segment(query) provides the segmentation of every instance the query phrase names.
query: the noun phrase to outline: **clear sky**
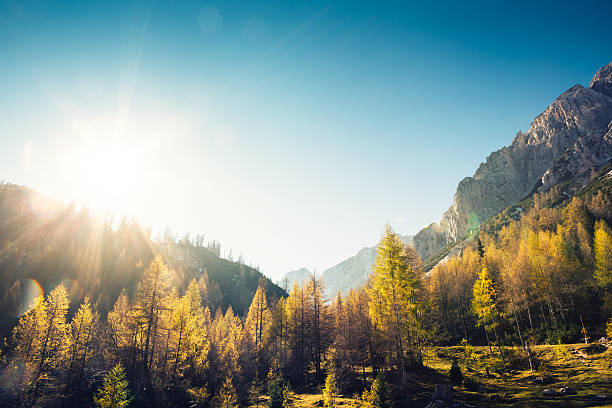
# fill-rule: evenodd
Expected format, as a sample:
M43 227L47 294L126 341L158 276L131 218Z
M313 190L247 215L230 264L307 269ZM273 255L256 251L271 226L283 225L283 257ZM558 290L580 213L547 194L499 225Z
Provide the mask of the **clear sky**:
M0 178L37 189L44 194L126 213L157 229L169 225L176 233L203 233L207 239L216 239L276 280L288 271L304 266L322 271L376 241L387 221L401 234L412 234L440 217L449 206L459 179L472 174L489 153L509 143L516 132L527 129L531 120L557 96L576 83L587 85L595 70L612 60L611 2L521 2L517 1L457 2L410 2L184 1L34 1L0 0Z

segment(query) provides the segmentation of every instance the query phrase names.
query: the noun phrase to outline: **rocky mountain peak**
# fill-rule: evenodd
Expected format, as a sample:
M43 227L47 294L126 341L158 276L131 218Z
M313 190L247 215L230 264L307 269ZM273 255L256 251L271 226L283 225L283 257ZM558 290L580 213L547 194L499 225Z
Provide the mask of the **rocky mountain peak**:
M540 187L548 188L552 183L579 175L585 178L608 161L610 148L607 133L612 116L612 62L597 71L588 89L578 85L571 87L554 100L547 109L535 118L527 132L517 134L510 145L490 154L471 177L464 178L458 185L452 205L444 215L440 223L419 232L414 239L414 245L422 258L427 259L447 244L457 240L468 230L504 208L519 201Z
M607 96L612 97L612 62L611 62L598 70L594 76L590 83L589 88L594 90Z

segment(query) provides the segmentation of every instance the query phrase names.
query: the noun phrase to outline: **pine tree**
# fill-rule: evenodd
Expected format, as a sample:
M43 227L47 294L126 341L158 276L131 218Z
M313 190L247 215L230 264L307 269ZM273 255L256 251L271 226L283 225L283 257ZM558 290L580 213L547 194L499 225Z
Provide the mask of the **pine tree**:
M130 403L132 399L128 386L128 382L125 376L125 372L121 364L118 364L105 376L103 384L98 390L97 394L94 398L94 402L98 408L120 408L127 407Z
M335 406L336 397L338 393L338 389L336 379L336 374L333 365L330 369L325 381L325 386L322 393L323 398L324 406L328 408L334 408Z
M369 391L365 389L361 398L367 408L392 408L392 401L387 382L382 374L379 374L374 381L373 381Z
M269 399L268 408L283 408L284 393L285 385L285 381L281 378L277 376L272 376L268 382L268 391Z

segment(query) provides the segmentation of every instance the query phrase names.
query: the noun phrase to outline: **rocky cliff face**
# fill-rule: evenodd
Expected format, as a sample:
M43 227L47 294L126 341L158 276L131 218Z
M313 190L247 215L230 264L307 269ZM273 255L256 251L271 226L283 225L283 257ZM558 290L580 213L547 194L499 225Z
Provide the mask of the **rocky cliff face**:
M434 225L419 232L414 239L414 245L424 260L462 235L471 227L488 218L507 206L520 200L537 188L547 188L564 178L578 176L589 179L585 176L610 161L610 136L609 125L612 120L612 62L596 73L588 88L578 85L571 88L558 97L543 113L536 117L526 133L519 132L510 145L492 153L478 168L473 177L467 177L459 183L452 205L444 215L439 225Z

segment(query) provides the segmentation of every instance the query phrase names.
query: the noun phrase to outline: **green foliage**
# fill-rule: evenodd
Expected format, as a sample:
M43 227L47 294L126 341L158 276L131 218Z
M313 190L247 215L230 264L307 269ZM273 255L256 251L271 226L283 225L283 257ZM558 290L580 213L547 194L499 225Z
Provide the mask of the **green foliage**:
M391 408L393 407L391 396L388 385L383 375L378 375L376 379L373 382L370 391L370 395L372 406L374 408Z
M480 365L479 357L475 350L473 346L468 343L466 339L462 339L460 344L463 348L463 361L466 368L471 369L477 370Z
M128 382L125 377L125 372L121 364L117 364L105 377L102 387L98 390L97 394L94 398L94 402L98 408L120 408L127 407L130 403L132 399L128 386Z
M335 403L336 397L338 393L338 387L336 381L336 376L335 371L333 367L331 367L325 381L325 386L322 393L323 397L324 406L328 408L333 408L336 406Z
M269 399L268 408L283 408L284 404L285 396L285 390L286 386L285 381L280 378L272 378L268 383L268 391Z

